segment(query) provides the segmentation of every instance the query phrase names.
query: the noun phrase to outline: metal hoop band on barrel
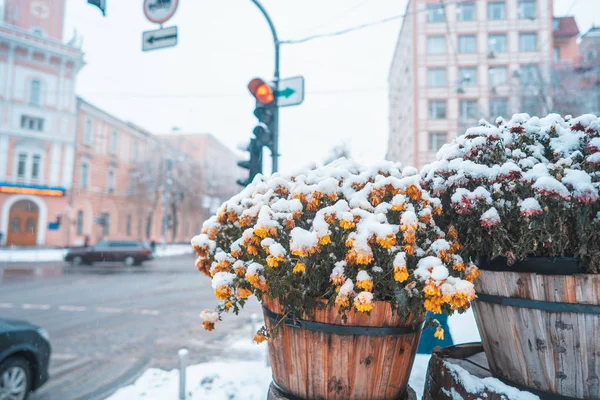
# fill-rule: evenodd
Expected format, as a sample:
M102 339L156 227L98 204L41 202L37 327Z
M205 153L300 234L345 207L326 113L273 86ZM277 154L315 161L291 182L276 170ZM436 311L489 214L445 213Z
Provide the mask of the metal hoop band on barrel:
M296 319L289 317L285 317L284 322L287 326L315 331L330 333L353 335L381 336L405 335L418 333L418 329L411 327L378 327L356 326L349 326L332 324ZM278 322L285 316L275 313L263 306L264 315Z
M482 270L501 272L533 273L541 275L573 275L586 273L584 269L577 258L565 257L531 257L521 260L509 265L506 258L500 257L490 260L484 257L480 257L475 264Z
M600 315L600 306L589 304L553 302L518 298L514 298L487 294L478 294L476 301L500 305L534 309L552 312L565 312Z

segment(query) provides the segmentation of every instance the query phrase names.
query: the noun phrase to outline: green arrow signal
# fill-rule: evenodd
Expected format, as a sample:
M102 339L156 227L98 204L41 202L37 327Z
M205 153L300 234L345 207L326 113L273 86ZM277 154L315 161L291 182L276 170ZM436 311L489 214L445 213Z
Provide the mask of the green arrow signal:
M293 89L289 87L287 87L283 90L278 91L278 97L285 97L286 99L293 95L296 91Z

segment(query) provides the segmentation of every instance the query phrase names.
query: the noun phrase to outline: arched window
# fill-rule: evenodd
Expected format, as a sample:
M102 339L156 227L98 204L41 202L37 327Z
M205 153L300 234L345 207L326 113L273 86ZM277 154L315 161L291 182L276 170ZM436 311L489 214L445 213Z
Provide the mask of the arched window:
M30 105L39 106L41 105L41 84L39 80L33 80L30 82L29 99L29 103Z
M78 235L82 235L83 233L83 222L84 214L82 210L79 210L77 213L76 228L76 234Z

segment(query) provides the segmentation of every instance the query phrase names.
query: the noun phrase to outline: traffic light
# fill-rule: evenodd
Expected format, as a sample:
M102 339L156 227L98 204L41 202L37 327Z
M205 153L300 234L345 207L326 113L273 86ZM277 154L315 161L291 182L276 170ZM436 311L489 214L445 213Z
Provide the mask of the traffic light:
M254 178L257 174L262 173L262 146L258 143L257 139L251 139L251 140L246 150L250 153L250 160L243 160L238 162L237 165L244 169L248 169L249 176L247 180L241 179L236 180L236 183L244 187L251 183Z
M89 4L93 5L97 7L102 11L104 17L105 15L106 17L106 0L88 0L88 4Z
M258 143L261 147L267 147L273 151L274 136L276 133L275 121L276 122L277 105L275 99L275 89L260 78L255 78L250 81L248 88L256 100L256 104L254 114L258 119L258 123L252 131L255 136Z

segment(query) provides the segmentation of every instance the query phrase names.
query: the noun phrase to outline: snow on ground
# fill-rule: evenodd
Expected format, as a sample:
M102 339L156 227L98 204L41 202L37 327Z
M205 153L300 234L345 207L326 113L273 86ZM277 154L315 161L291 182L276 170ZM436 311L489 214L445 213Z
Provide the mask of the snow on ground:
M63 260L68 250L69 249L57 248L51 248L45 249L35 248L31 249L14 247L15 248L8 248L0 249L0 262L46 262L59 261ZM167 246L157 245L155 253L155 257L175 256L176 255L190 254L194 251L189 244L168 244Z
M190 366L187 370L187 380L186 388L188 395L187 400L260 400L265 400L271 379L271 369L266 364L266 344L254 345L249 339L240 340L238 339L223 347L242 351L245 360L225 359ZM147 369L134 384L120 389L107 400L176 400L178 395L179 375L178 370L165 371L158 369ZM448 321L455 344L481 341L479 335L472 311L470 309L466 314L452 316ZM424 387L426 373L430 356L417 354L409 382L420 400Z

